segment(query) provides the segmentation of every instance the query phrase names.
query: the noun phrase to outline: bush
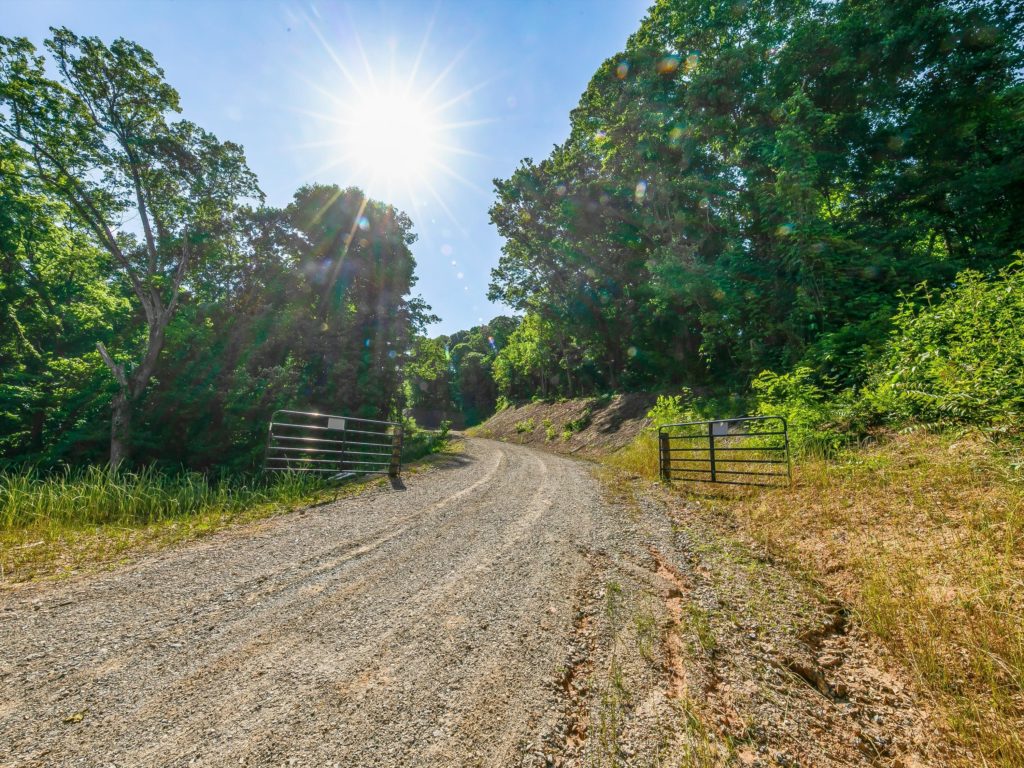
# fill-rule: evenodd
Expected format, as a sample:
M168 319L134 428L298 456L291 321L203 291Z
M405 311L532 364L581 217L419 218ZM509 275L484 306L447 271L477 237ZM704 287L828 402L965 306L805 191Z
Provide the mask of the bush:
M935 424L969 424L1018 431L1024 409L1024 272L1020 261L990 280L972 269L959 274L955 284L941 293L937 301L924 285L904 301L894 319L894 329L887 350L876 368L866 398L873 409L892 420L912 419Z
M756 396L756 415L782 416L786 419L792 451L798 455L810 455L827 456L834 455L849 440L846 431L837 427L837 423L849 408L853 391L848 391L838 395L830 395L815 382L814 371L806 367L798 367L790 373L778 374L771 371L763 371L750 385Z
M682 394L670 396L662 395L658 396L656 403L647 413L647 419L651 421L647 429L656 430L660 425L700 420L700 416L696 414L692 407L693 399L692 391L684 387Z
M563 435L568 439L571 435L584 429L590 424L592 416L591 410L588 408L583 411L581 415L575 419L566 422L563 427Z
M547 442L553 441L557 435L557 431L553 424L552 420L550 418L546 418L541 422L545 429L545 437Z

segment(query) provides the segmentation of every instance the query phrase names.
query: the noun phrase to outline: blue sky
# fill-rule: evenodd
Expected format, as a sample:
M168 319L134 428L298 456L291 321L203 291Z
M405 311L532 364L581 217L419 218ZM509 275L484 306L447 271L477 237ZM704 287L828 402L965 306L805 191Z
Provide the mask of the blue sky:
M476 1L322 2L77 1L5 0L1 34L28 37L39 46L53 24L108 40L123 35L151 49L182 98L183 115L225 139L242 143L270 204L285 205L299 185L315 181L359 186L409 212L420 239L413 247L420 279L416 289L443 319L432 332L451 333L508 310L485 299L490 270L500 255L501 240L488 221L493 177L508 177L522 157L540 159L567 136L569 114L600 62L622 49L645 12L649 0ZM376 106L387 104L387 134L422 150L428 161L414 173L397 172L403 157L386 152L377 138Z

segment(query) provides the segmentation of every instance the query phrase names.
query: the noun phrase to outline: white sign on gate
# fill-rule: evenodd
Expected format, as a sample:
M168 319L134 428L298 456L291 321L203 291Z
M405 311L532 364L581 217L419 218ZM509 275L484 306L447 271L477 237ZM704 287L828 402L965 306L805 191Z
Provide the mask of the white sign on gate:
M345 418L328 417L328 428L334 430L345 430Z

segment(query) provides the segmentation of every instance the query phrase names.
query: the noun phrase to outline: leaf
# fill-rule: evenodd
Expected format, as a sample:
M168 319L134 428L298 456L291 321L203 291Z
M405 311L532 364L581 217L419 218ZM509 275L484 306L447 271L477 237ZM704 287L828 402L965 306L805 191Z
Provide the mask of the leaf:
M67 724L79 723L83 720L85 716L88 712L88 707L65 717L63 722Z

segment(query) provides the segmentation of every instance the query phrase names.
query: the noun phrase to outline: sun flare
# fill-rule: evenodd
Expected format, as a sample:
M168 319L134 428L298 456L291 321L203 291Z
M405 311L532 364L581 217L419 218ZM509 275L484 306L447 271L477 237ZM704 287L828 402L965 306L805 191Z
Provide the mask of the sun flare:
M440 142L441 127L427 104L414 100L409 94L397 89L386 89L364 93L350 107L343 107L339 120L342 125L340 142L359 176L371 179L386 187L406 187L417 189L430 182L431 176L443 159L444 149Z
M318 150L324 163L309 176L325 174L340 175L343 183L360 187L371 196L401 204L414 213L429 205L442 211L457 226L461 226L446 201L445 183L454 181L484 193L458 171L460 157L480 155L467 147L463 130L492 122L491 118L468 118L465 112L473 94L488 83L453 89L452 77L468 49L439 57L429 55L429 26L417 51L390 44L387 50L368 53L358 34L345 46L338 40L331 41L317 23L309 21L331 63L331 80L306 81L319 103L316 109L298 110L317 119L320 125L316 138L300 146Z

